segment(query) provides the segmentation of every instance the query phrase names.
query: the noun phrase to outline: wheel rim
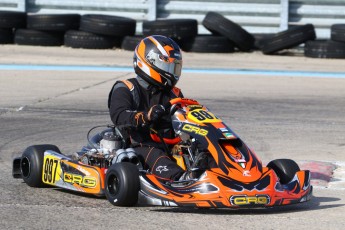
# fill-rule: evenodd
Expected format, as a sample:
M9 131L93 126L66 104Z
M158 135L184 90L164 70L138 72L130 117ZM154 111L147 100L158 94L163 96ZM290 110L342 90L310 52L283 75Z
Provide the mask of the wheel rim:
M119 180L117 176L115 175L111 175L108 179L108 188L109 194L114 195L116 195L118 193L119 187Z
M30 173L30 160L26 157L25 157L21 159L21 168L22 176L26 178L29 177Z

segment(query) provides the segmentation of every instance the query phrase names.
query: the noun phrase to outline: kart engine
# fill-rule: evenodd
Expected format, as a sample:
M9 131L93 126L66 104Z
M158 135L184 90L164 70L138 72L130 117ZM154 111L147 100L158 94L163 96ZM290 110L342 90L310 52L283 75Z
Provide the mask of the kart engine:
M78 160L85 164L95 166L102 168L107 168L111 165L115 163L124 162L130 162L135 164L139 164L139 160L133 148L124 149L122 145L123 145L122 138L118 135L113 132L109 131L102 134L102 138L99 142L95 143L83 148L82 152L77 153L76 160Z

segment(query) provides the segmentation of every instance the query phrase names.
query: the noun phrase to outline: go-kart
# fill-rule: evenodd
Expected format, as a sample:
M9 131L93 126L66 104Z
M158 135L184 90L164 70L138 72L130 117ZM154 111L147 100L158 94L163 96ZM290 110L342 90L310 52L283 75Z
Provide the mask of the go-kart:
M110 126L90 138L91 129L88 134L88 145L83 147L81 151L65 156L55 145L36 145L28 147L21 156L13 159L13 177L23 179L25 183L32 187L53 186L98 196L105 196L113 205L120 206L147 205L180 206L219 208L264 207L293 204L308 201L312 194L312 187L310 183L310 171L301 169L292 159L276 159L264 166L255 153L219 118L195 100L183 98L177 98L171 100L167 108L170 113L173 127L176 135L172 140L164 138L157 129L152 129L152 139L165 144L168 153L190 176L176 181L162 181L147 170L143 169L142 164L136 155L135 150L131 148L126 131L128 127Z

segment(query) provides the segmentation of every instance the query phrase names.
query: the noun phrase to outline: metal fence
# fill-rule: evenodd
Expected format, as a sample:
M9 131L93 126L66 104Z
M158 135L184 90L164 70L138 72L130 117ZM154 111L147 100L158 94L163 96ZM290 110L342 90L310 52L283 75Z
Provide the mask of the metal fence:
M5 11L17 11L24 12L26 9L26 0L0 0L0 10Z
M196 19L199 24L198 28L199 34L205 34L210 33L200 24L208 11L214 11L222 14L226 17L242 26L251 33L275 33L286 29L290 26L309 23L314 24L318 38L330 38L330 25L338 23L345 23L345 0L229 0L124 0L60 0L0 0L0 10L25 11L29 13L46 14L67 13L92 14L104 14L121 16L133 18L138 21L137 32L139 35L142 30L141 24L145 20L183 18Z

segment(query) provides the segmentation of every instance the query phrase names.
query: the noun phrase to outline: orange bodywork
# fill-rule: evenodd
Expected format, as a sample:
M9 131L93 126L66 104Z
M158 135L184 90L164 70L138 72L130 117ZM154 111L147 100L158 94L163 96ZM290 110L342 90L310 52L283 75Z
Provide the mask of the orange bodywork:
M297 172L295 179L285 187L281 186L277 177L273 171L265 167L262 180L269 180L269 185L262 190L255 189L255 183L243 183L230 179L222 174L219 169L207 171L196 181L185 187L178 187L168 186L160 183L154 175L149 175L144 179L140 179L151 182L154 186L149 186L145 185L141 188L146 196L153 197L162 201L160 205L173 206L188 206L214 208L230 208L253 207L265 207L280 205L285 205L307 201L310 197L311 193L311 187L304 171ZM256 182L260 186L260 179ZM293 186L291 190L288 186Z
M215 208L269 207L279 205L286 205L308 201L312 193L312 187L310 183L310 172L306 170L297 171L289 183L282 184L274 170L264 166L255 153L227 126L217 117L196 101L189 99L176 98L169 102L180 105L174 114L173 122L175 131L182 132L197 140L206 147L206 154L212 157L217 167L213 167L205 170L195 179L184 181L163 181L147 171L140 171L140 180L139 203L146 205L179 206L185 206ZM45 152L42 176L42 181L47 184L72 190L97 195L104 195L106 168L92 166L73 161L62 154L51 152Z

